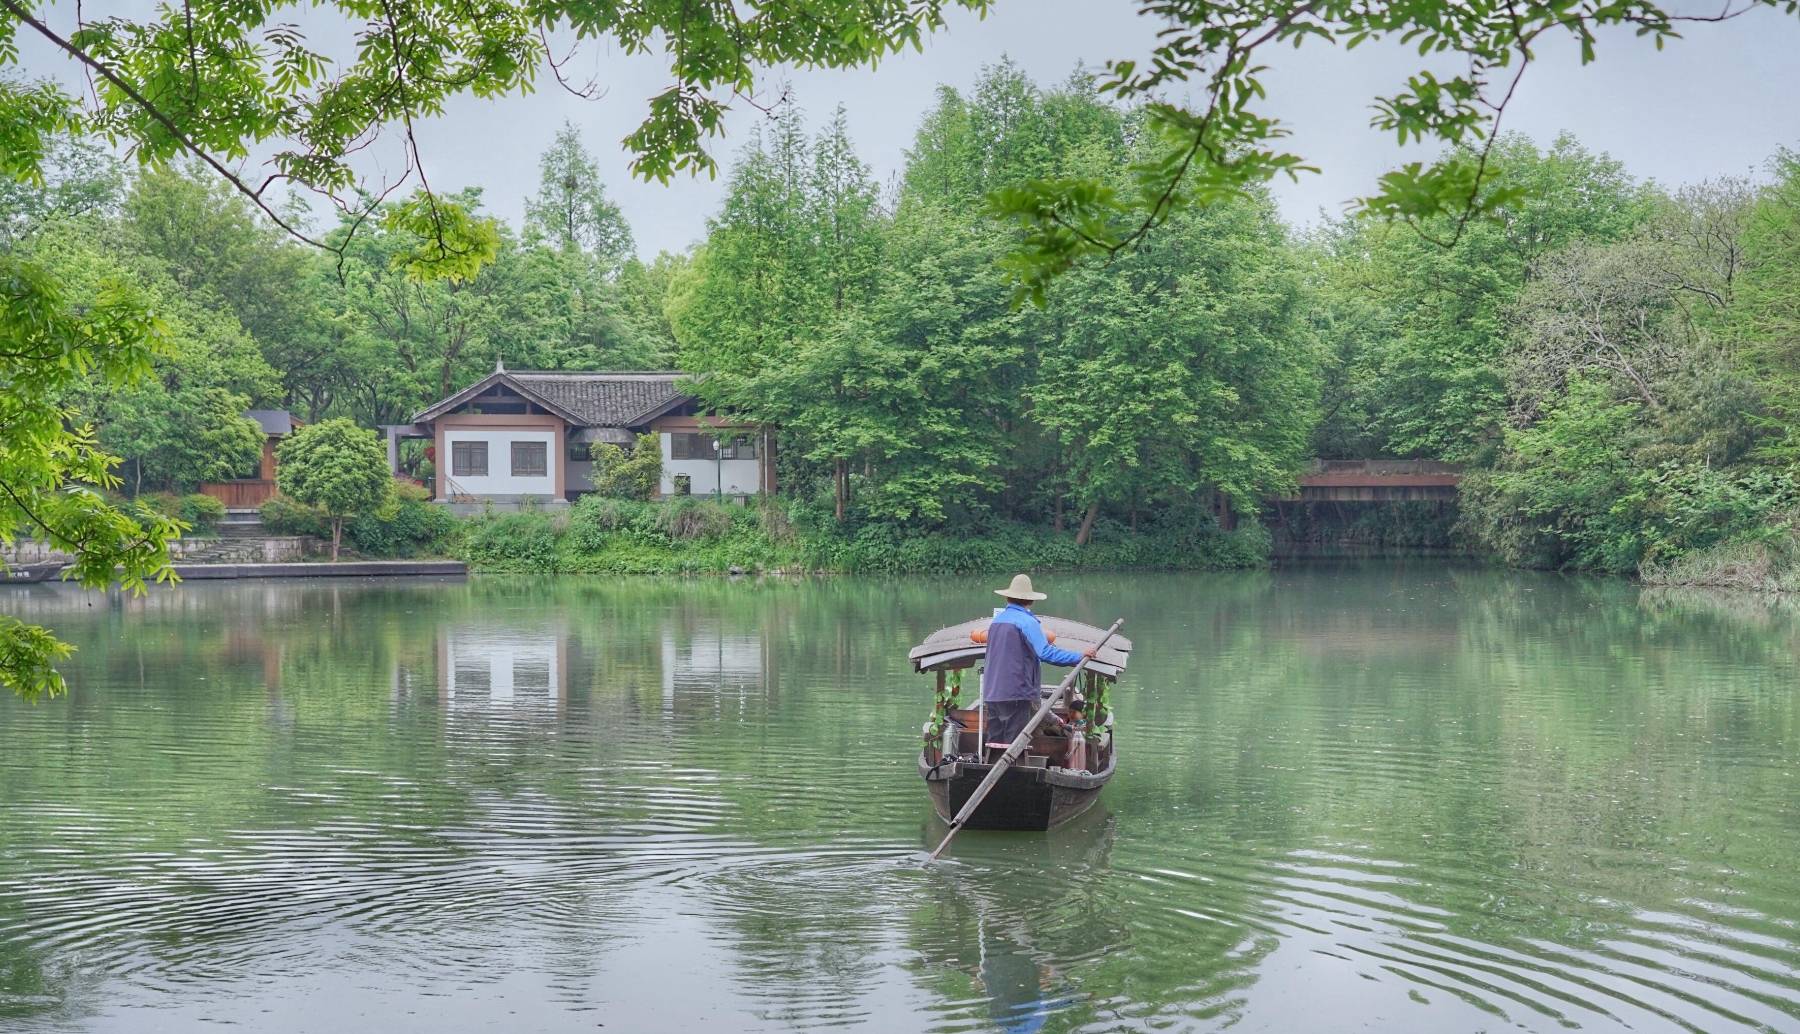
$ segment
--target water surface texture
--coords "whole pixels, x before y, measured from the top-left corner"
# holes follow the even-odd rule
[[[940,866],[919,864],[940,835],[914,764],[930,689],[905,663],[906,648],[934,628],[986,612],[988,581],[656,582],[575,579],[195,584],[124,602],[53,585],[0,592],[0,610],[49,624],[78,645],[68,697],[32,707],[0,695],[0,1030],[20,1031],[466,1032],[861,1029],[905,1031],[1800,1031],[1800,621],[1761,602],[1645,593],[1625,583],[1390,564],[1215,576],[1046,577],[1047,611],[1102,624],[1120,615],[1139,649],[1118,692],[1121,770],[1092,814],[1053,834],[964,833]]]

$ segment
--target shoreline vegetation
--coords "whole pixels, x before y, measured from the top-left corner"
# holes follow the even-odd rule
[[[1251,569],[1270,565],[1278,550],[1269,530],[1251,521],[1227,532],[1204,514],[1146,520],[1137,528],[1102,519],[1086,545],[1076,546],[1073,530],[999,520],[956,534],[905,529],[881,522],[843,531],[830,519],[790,500],[767,499],[740,505],[696,498],[650,501],[590,495],[567,507],[491,510],[461,517],[427,501],[421,489],[402,485],[387,508],[348,521],[344,536],[349,556],[370,559],[456,559],[478,573],[677,575],[771,574],[970,574],[1008,571],[1203,570]],[[1764,594],[1800,594],[1800,512],[1780,521],[1630,572],[1600,572],[1634,578],[1646,587],[1724,589]],[[1459,557],[1527,569],[1480,550],[1462,530],[1438,514],[1416,535],[1399,530],[1371,539],[1350,525],[1341,541],[1318,548],[1283,547],[1289,559],[1397,554]],[[279,496],[263,508],[264,527],[272,534],[329,537],[328,521],[315,511]],[[1400,520],[1420,519],[1416,507],[1391,507]]]
[[[738,573],[901,574],[954,574],[1028,570],[1213,570],[1255,568],[1268,564],[1271,537],[1255,524],[1224,532],[1207,516],[1144,522],[1138,530],[1101,521],[1086,545],[1076,546],[1073,531],[998,520],[963,534],[907,530],[877,522],[847,531],[789,501],[774,499],[738,505],[702,499],[646,501],[588,495],[569,507],[483,512],[460,518],[427,501],[415,489],[381,512],[349,521],[344,540],[357,557],[444,557],[465,561],[475,573],[706,575]],[[264,526],[273,534],[322,535],[325,520],[316,512],[279,498],[263,508]]]

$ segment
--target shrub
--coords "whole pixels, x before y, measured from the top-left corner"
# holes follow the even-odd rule
[[[174,517],[179,515],[179,497],[169,491],[156,491],[138,494],[134,499],[137,504],[161,515]]]
[[[762,532],[771,543],[782,546],[788,546],[797,543],[801,536],[791,516],[790,511],[780,500],[768,497],[759,497],[756,502],[756,509]]]
[[[194,531],[204,533],[213,533],[226,514],[225,504],[220,500],[211,496],[199,493],[193,493],[181,497],[177,504],[177,517],[189,524]]]
[[[1028,525],[996,523],[964,532],[908,533],[898,526],[885,523],[863,525],[847,538],[839,534],[818,536],[806,542],[806,564],[817,569],[880,574],[937,573],[969,574],[1021,570],[1140,569],[1218,569],[1259,566],[1266,563],[1270,546],[1268,533],[1259,526],[1246,525],[1233,532],[1222,532],[1209,518],[1186,526],[1162,528],[1133,535],[1108,526],[1088,546],[1075,547],[1072,535]]]
[[[262,505],[260,512],[262,523],[269,532],[280,535],[309,535],[322,538],[330,532],[325,516],[315,509],[281,495],[276,495]]]
[[[580,498],[571,510],[569,522],[570,539],[576,548],[586,552],[594,552],[605,548],[610,539],[620,536],[637,541],[666,541],[658,521],[656,504],[590,494]]]
[[[719,539],[732,532],[734,519],[731,510],[720,503],[687,498],[666,502],[662,505],[659,524],[664,534],[672,541],[707,541]]]
[[[555,520],[548,514],[541,512],[519,512],[475,518],[467,525],[461,546],[464,559],[472,565],[485,570],[536,573],[549,573],[558,570],[557,556],[559,535]]]
[[[639,436],[632,450],[628,452],[619,446],[611,443],[597,442],[590,445],[590,456],[593,462],[591,478],[597,495],[644,501],[652,498],[660,486],[662,470],[661,445],[658,433],[646,433]]]
[[[410,481],[395,479],[392,488],[392,500],[397,503],[431,503],[431,493],[422,485]]]
[[[352,518],[344,530],[359,552],[373,556],[409,556],[440,551],[448,542],[457,528],[457,520],[447,509],[426,501],[426,493],[417,486],[403,485],[392,502],[377,512]]]

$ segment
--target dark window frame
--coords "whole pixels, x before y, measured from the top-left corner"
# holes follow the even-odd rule
[[[747,434],[734,435],[721,443],[720,459],[728,459],[754,460],[758,458],[756,436]]]
[[[548,443],[540,440],[515,440],[510,442],[509,457],[509,472],[511,477],[549,477],[548,455],[549,449]],[[521,468],[521,450],[525,450],[528,454],[535,452],[535,470],[530,467]]]
[[[489,442],[482,440],[463,440],[451,442],[451,477],[486,477],[489,472]],[[479,458],[479,470],[473,461]]]
[[[671,431],[670,460],[709,460],[715,458],[710,443],[711,437],[703,432],[691,431]]]

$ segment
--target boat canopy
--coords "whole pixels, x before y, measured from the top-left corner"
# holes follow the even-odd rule
[[[986,629],[993,618],[986,617],[939,629],[908,653],[916,672],[969,667],[985,656],[986,642],[975,642],[971,634]],[[1079,652],[1099,642],[1105,635],[1104,629],[1060,617],[1040,615],[1040,620],[1045,630],[1053,636],[1057,646]],[[1085,668],[1115,681],[1126,666],[1132,646],[1131,641],[1116,633]]]

